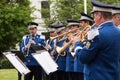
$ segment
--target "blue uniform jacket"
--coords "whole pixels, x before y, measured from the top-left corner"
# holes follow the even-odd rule
[[[74,72],[79,72],[83,73],[84,68],[84,64],[81,63],[79,59],[79,56],[76,56],[74,59]],[[79,45],[82,47],[79,47],[81,50],[84,45],[85,44],[83,44]],[[77,51],[75,54],[78,53]]]
[[[71,54],[70,49],[69,51],[70,47],[70,45],[66,50],[66,72],[74,72],[74,59],[72,55]]]
[[[58,70],[63,71],[65,71],[66,67],[66,56],[61,56],[59,55],[57,60],[56,61],[58,65]],[[60,40],[62,41],[57,42],[57,46],[62,47],[63,44],[65,40]],[[56,54],[58,55],[57,51]]]
[[[51,47],[52,48],[47,51],[50,53],[55,50],[54,49],[54,48],[56,45],[56,38],[55,40],[51,40],[53,41],[49,40],[47,42]],[[56,52],[55,52],[53,56],[54,56],[54,60],[55,60],[57,55]]]
[[[107,22],[103,24],[102,23],[99,29],[99,35],[94,38],[94,39],[90,41],[90,46],[87,48],[83,48],[82,50],[78,49],[79,50],[75,52],[77,52],[77,56],[79,56],[79,60],[84,64],[85,64],[84,68],[85,80],[120,80],[120,40],[119,42],[120,38],[120,30],[116,28],[112,22]],[[82,44],[78,42],[77,43],[76,41],[75,48],[76,48]]]
[[[55,45],[54,41],[48,40],[48,43],[51,47],[52,48],[48,50],[49,53],[53,51],[54,49],[54,43]]]
[[[30,35],[27,35],[23,37],[22,42],[20,48],[20,49],[24,54],[27,60],[28,61],[24,63],[28,66],[35,66],[39,65],[36,60],[35,60],[31,54],[35,53],[35,51],[30,47],[28,56],[26,56],[27,54],[27,50],[25,50],[25,45],[27,45],[28,44],[30,39]],[[36,44],[33,45],[38,45],[39,45],[44,47],[45,45],[44,39],[43,39],[41,35],[37,34],[32,38],[34,40]],[[32,46],[33,44],[30,45]]]

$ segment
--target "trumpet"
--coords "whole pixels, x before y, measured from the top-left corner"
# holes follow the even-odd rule
[[[91,26],[89,25],[84,28],[83,29],[79,34],[76,35],[79,37],[80,37],[80,42],[81,42],[85,41],[87,37],[87,33],[91,28]]]
[[[71,30],[62,34],[58,35],[54,37],[50,37],[50,40],[54,40],[55,39],[63,36],[69,33],[71,33],[75,31],[76,29],[72,30]]]
[[[56,50],[60,56],[65,56],[67,54],[64,52],[67,47],[72,43],[72,40],[71,40],[67,43],[65,43],[67,44],[62,47],[58,47],[57,45]]]
[[[96,24],[95,23],[91,26],[89,25],[84,28],[78,35],[80,38],[80,42],[84,42],[87,38],[87,32],[93,28],[93,26],[94,28]]]
[[[59,55],[64,56],[67,54],[63,52],[65,51],[65,49],[70,45],[72,44],[73,40],[72,38],[70,41],[63,46],[61,47],[56,47],[56,51],[57,51]],[[83,28],[83,30],[75,36],[79,36],[83,38],[80,39],[83,39],[86,37],[87,30],[88,32],[91,28],[91,26],[85,26],[87,27]],[[86,35],[84,37],[82,35]],[[73,36],[71,37],[74,37],[74,33]],[[83,34],[83,33],[84,33],[85,34]],[[82,41],[83,40],[81,40],[81,41]]]

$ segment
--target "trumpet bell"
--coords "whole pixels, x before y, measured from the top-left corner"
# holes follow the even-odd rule
[[[62,47],[58,47],[57,45],[56,50],[60,56],[65,56],[66,54],[66,53],[62,51]]]

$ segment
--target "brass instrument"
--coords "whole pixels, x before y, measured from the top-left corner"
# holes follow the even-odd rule
[[[72,40],[71,40],[67,43],[65,43],[67,44],[62,47],[58,47],[57,45],[56,50],[60,56],[65,56],[67,54],[64,52],[67,47],[72,43]]]
[[[61,47],[57,47],[56,50],[57,51],[59,55],[64,56],[67,54],[63,52],[65,51],[65,49],[70,45],[72,44],[73,40],[72,38],[70,41],[63,46]],[[79,39],[83,39],[86,37],[87,30],[88,32],[91,28],[91,26],[87,26],[84,28],[83,29],[80,33],[79,32],[76,36],[80,37],[78,36],[83,37]],[[71,36],[74,37],[74,34]],[[85,35],[84,37],[82,36]],[[81,40],[81,41],[82,41],[83,40]]]
[[[84,42],[87,38],[87,32],[93,28],[93,26],[94,28],[96,24],[95,23],[91,26],[89,25],[84,28],[78,35],[80,38],[80,42]]]
[[[75,31],[76,29],[72,30],[71,30],[62,34],[58,35],[54,37],[50,37],[50,40],[54,40],[55,39],[63,36],[69,33],[71,33]]]
[[[87,33],[91,28],[91,26],[89,25],[84,28],[83,29],[79,34],[76,35],[79,37],[80,37],[80,42],[81,42],[85,41],[87,37]]]

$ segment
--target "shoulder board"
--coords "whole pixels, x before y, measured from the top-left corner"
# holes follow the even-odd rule
[[[40,35],[41,40],[42,39],[45,39],[45,36],[44,35]]]
[[[24,40],[25,39],[29,36],[28,35],[24,35],[22,39]]]
[[[36,36],[42,39],[45,39],[45,36],[43,35],[37,34]]]

